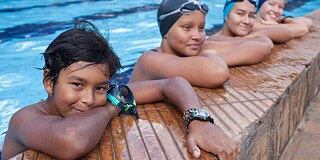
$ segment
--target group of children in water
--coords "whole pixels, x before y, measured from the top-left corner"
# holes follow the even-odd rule
[[[187,146],[191,155],[196,158],[200,157],[200,148],[216,155],[222,160],[235,160],[241,151],[236,141],[226,135],[217,127],[209,113],[201,108],[201,104],[191,85],[209,88],[219,87],[231,77],[228,67],[255,64],[265,59],[271,52],[274,43],[284,43],[294,38],[304,36],[314,24],[310,19],[303,17],[295,18],[283,15],[285,0],[226,0],[223,17],[223,27],[219,32],[206,38],[204,27],[206,23],[205,17],[210,7],[197,0],[163,0],[158,9],[157,19],[162,39],[161,45],[142,54],[135,65],[131,80],[128,85],[120,84],[109,85],[109,80],[121,66],[120,61],[108,43],[95,26],[89,22],[83,21],[76,23],[73,28],[62,33],[51,43],[43,54],[45,61],[43,69],[43,84],[49,98],[25,107],[16,112],[12,117],[6,135],[3,149],[2,158],[6,160],[28,149],[37,150],[59,159],[76,159],[86,154],[97,145],[106,127],[111,120],[120,113],[133,114],[139,119],[138,113],[135,108],[136,104],[150,103],[160,101],[167,101],[178,107],[182,113],[188,129]]]

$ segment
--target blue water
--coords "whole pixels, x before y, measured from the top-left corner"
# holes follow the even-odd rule
[[[110,42],[119,57],[124,67],[121,71],[122,75],[118,76],[118,80],[124,81],[128,81],[134,64],[143,51],[159,46],[161,40],[156,21],[156,10],[161,0],[81,0],[48,0],[44,1],[26,0],[0,0],[0,62],[0,149],[4,138],[1,134],[7,130],[9,120],[13,113],[22,107],[46,98],[46,94],[42,85],[42,71],[35,69],[43,67],[43,60],[39,54],[43,52],[51,41],[59,34],[70,27],[75,20],[86,19],[94,23],[105,36],[109,35]],[[222,23],[222,12],[224,0],[202,0],[211,7],[207,19],[206,30],[212,29]],[[289,1],[291,7],[284,13],[295,16],[301,16],[312,11],[320,6],[320,2],[317,0],[310,1],[306,0],[302,0],[298,5],[293,1]]]

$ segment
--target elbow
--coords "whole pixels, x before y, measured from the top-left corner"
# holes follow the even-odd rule
[[[273,43],[272,46],[269,45],[265,47],[261,53],[262,53],[261,60],[263,60],[267,58],[271,53],[272,52],[272,48],[274,47]]]
[[[230,79],[231,75],[230,74],[229,69],[226,65],[225,67],[216,67],[215,69],[211,70],[211,73],[208,73],[208,74],[205,86],[207,88],[216,88],[221,86]]]
[[[61,136],[60,141],[62,142],[63,146],[61,146],[61,150],[57,152],[55,157],[59,159],[76,159],[84,155],[88,152],[90,151],[90,144],[89,140],[80,135],[75,131],[68,131],[68,133],[64,135]]]
[[[263,41],[266,46],[266,48],[271,49],[274,47],[273,41],[269,38],[265,36],[264,36],[260,38],[263,38]]]
[[[273,45],[265,44],[261,46],[259,50],[257,50],[256,55],[257,55],[256,59],[252,59],[252,62],[248,64],[255,64],[260,62],[264,60],[271,54],[273,46],[275,45],[271,44]]]
[[[302,37],[308,33],[309,31],[309,29],[305,26],[303,27],[302,27],[295,33],[294,37],[297,38]]]

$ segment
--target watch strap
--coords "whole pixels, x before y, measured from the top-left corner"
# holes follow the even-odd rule
[[[137,118],[135,119],[139,119],[139,117],[138,113],[136,109],[136,101],[131,90],[128,86],[124,84],[120,84],[116,83],[117,84],[111,84],[107,92],[107,99],[109,99],[113,105],[117,106],[121,109],[120,114],[132,114]],[[122,101],[122,96],[123,98],[125,102]]]
[[[193,120],[208,121],[213,124],[214,124],[214,119],[210,116],[209,112],[206,111],[202,109],[192,108],[184,112],[183,117],[184,120],[186,124],[187,128],[188,128],[189,125]]]

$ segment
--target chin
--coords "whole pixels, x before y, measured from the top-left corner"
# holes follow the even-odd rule
[[[188,57],[197,56],[198,55],[198,51],[197,53],[195,53],[191,52],[193,53],[189,52],[181,55],[179,56],[183,57]]]
[[[238,32],[237,36],[243,37],[248,35],[249,33],[249,31],[240,31],[242,32]]]
[[[272,18],[274,17],[270,17],[266,19],[268,20],[266,21],[273,22],[277,22],[280,18],[281,17]]]

